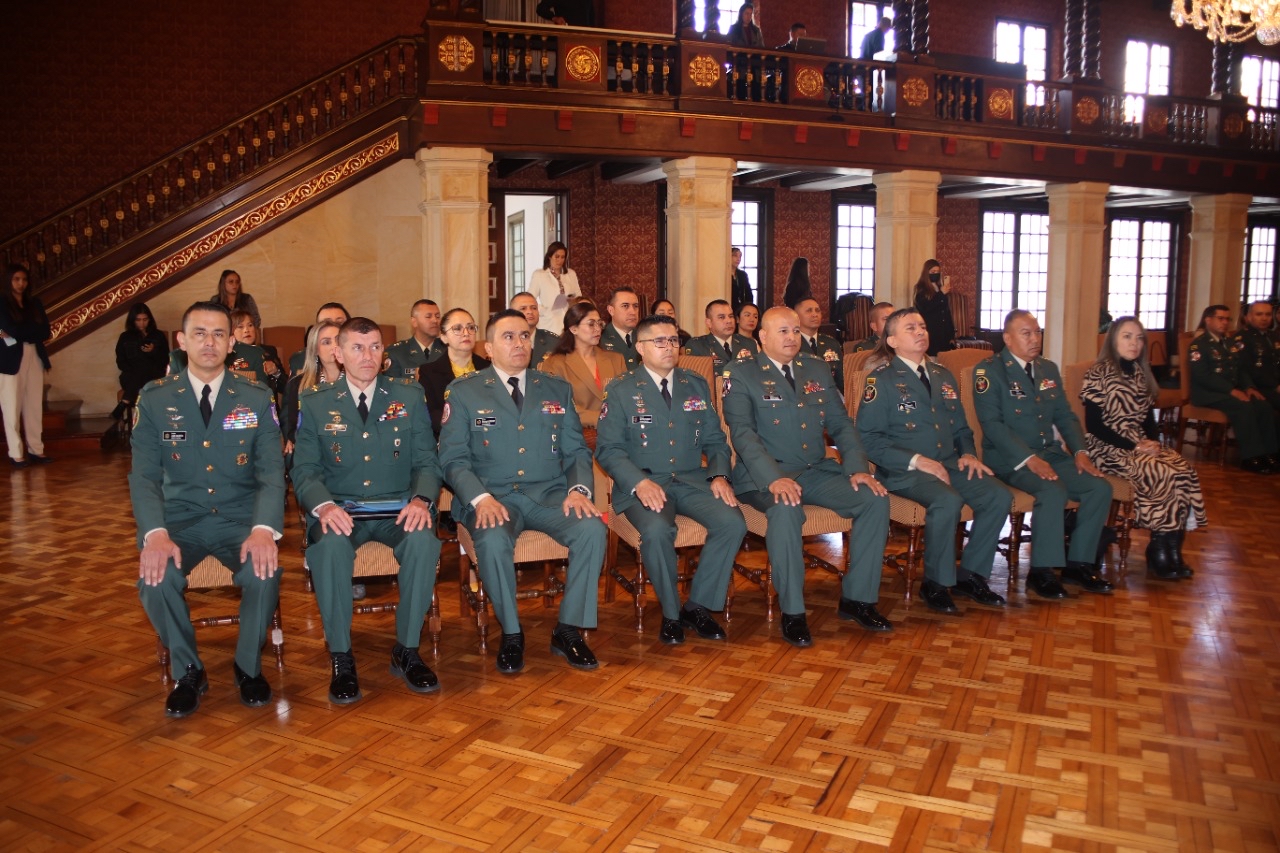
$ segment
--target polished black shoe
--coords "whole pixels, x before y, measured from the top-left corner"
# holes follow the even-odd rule
[[[437,691],[440,687],[438,679],[434,673],[421,659],[416,648],[407,648],[398,643],[393,646],[391,657],[390,673],[403,679],[410,690],[420,693],[429,693]]]
[[[1181,578],[1178,565],[1173,560],[1172,533],[1153,532],[1146,550],[1146,561],[1149,575],[1160,580],[1177,580]]]
[[[1060,600],[1068,598],[1068,593],[1052,570],[1029,573],[1026,582],[1026,588],[1041,598],[1052,600]]]
[[[680,620],[676,620],[663,618],[659,636],[660,641],[664,644],[671,645],[676,645],[683,644],[685,640],[684,630]]]
[[[1190,578],[1194,575],[1194,570],[1185,563],[1182,551],[1186,530],[1180,529],[1170,535],[1170,562],[1176,568],[1179,578],[1185,579]]]
[[[10,458],[10,463],[12,468],[16,469],[20,469],[28,467],[28,463],[24,460],[20,459],[16,459]]]
[[[1087,592],[1098,594],[1111,594],[1114,588],[1112,584],[1103,578],[1091,564],[1070,562],[1061,572],[1061,583],[1080,586]]]
[[[525,644],[523,631],[511,634],[503,633],[501,643],[497,654],[496,665],[498,671],[505,674],[516,674],[524,669],[524,660],[523,656]]]
[[[30,463],[39,464],[49,464],[53,462],[52,458],[46,455],[40,455],[28,453],[27,455],[27,459]]]
[[[367,596],[367,590],[365,584],[361,583],[352,583],[352,595],[353,601],[363,601]]]
[[[841,597],[839,601],[837,615],[840,620],[849,621],[856,621],[860,626],[869,631],[886,632],[894,630],[892,624],[882,615],[878,611],[874,602],[861,602]]]
[[[807,623],[806,615],[802,613],[793,615],[783,613],[781,617],[781,636],[787,643],[800,648],[812,647],[813,641]]]
[[[584,670],[594,670],[600,665],[576,627],[564,626],[557,629],[552,635],[550,649],[552,653],[564,658],[574,668]]]
[[[362,694],[359,686],[354,658],[350,652],[344,653],[331,653],[331,660],[333,673],[329,690],[329,700],[335,704],[350,704],[362,699]]]
[[[985,578],[972,573],[968,578],[958,581],[952,590],[956,593],[968,598],[981,605],[992,607],[1003,607],[1007,604],[1005,598],[990,589]]]
[[[692,606],[685,605],[680,612],[680,622],[682,626],[692,628],[702,639],[717,640],[726,640],[726,634],[707,609],[697,605]]]
[[[920,589],[920,597],[931,610],[946,614],[959,613],[949,593],[947,588],[931,580],[927,579],[922,582]]]
[[[176,718],[187,717],[199,708],[200,701],[199,697],[208,691],[207,675],[204,669],[199,669],[194,665],[188,665],[185,674],[180,678],[166,701],[165,716]]]
[[[241,703],[248,707],[261,707],[269,703],[271,699],[271,689],[269,684],[261,674],[252,677],[246,673],[233,661],[233,672],[235,681],[239,689]]]

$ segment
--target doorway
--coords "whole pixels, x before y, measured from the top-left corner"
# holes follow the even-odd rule
[[[514,294],[525,290],[533,272],[542,267],[547,246],[554,241],[564,241],[566,226],[567,192],[540,190],[490,190],[489,242],[489,309],[491,314],[506,307]]]

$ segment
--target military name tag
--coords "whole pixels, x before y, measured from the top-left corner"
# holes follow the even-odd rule
[[[762,400],[768,402],[774,402],[783,401],[781,395],[774,393],[767,393],[762,395]]]
[[[337,433],[342,433],[346,432],[348,428],[346,424],[336,423],[332,423],[328,424],[325,424],[324,428],[326,432]]]
[[[162,431],[162,441],[181,442],[185,442],[187,439],[187,431]]]
[[[474,426],[479,428],[482,427],[495,427],[498,423],[498,419],[492,415],[488,417],[478,417],[474,419]]]
[[[409,377],[416,378],[418,373],[417,368],[405,368],[403,371],[404,376]]]
[[[898,406],[898,411],[904,413],[916,410],[918,404],[913,400],[903,400]]]
[[[653,416],[645,414],[646,415],[636,415],[632,416],[631,421],[634,424],[642,424],[646,425],[654,423]]]

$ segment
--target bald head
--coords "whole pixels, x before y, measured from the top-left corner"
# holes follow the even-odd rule
[[[796,312],[789,308],[779,306],[771,308],[764,313],[760,323],[759,332],[762,348],[769,357],[778,363],[787,364],[794,358],[800,347],[800,331],[799,318]]]

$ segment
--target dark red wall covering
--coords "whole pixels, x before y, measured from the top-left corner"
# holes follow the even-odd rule
[[[977,295],[977,281],[979,273],[979,256],[981,245],[981,221],[980,202],[973,200],[948,199],[944,197],[938,200],[938,221],[936,237],[936,257],[944,273],[950,275],[953,292],[968,295],[971,317],[970,326],[976,326]],[[913,284],[926,258],[922,257],[912,270],[909,284]]]

